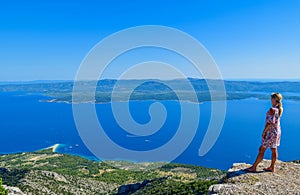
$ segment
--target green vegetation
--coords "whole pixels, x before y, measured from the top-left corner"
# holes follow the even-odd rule
[[[136,194],[148,194],[164,192],[167,194],[179,192],[186,192],[194,194],[198,194],[207,191],[208,187],[224,176],[224,172],[219,170],[192,165],[168,164],[160,162],[154,163],[138,163],[123,161],[114,161],[98,162],[75,156],[64,154],[53,153],[51,149],[40,150],[42,151],[4,155],[0,155],[0,177],[3,178],[3,183],[7,185],[19,187],[24,193],[43,194],[47,194],[51,193],[56,194],[113,194],[117,193],[120,186],[148,181],[150,185],[146,185],[132,192]]]
[[[115,183],[119,184],[119,185],[128,183],[141,181],[154,178],[159,176],[157,173],[149,171],[138,171],[128,170],[116,169],[116,170],[105,172],[99,176],[96,177],[96,179],[109,183]]]
[[[8,194],[8,190],[4,189],[2,185],[2,180],[0,177],[0,195],[7,195]]]
[[[20,183],[19,182],[25,175],[28,171],[29,170],[23,169],[9,169],[11,170],[4,168],[0,168],[0,176],[3,180],[4,183],[9,186],[16,186]]]
[[[170,163],[165,165],[160,168],[163,171],[173,171],[179,168],[179,169],[183,169],[187,170],[186,173],[190,174],[195,173],[197,174],[197,178],[201,179],[202,178],[212,178],[217,174],[225,174],[225,171],[220,171],[220,170],[205,168],[207,167],[198,166],[183,164]]]
[[[213,180],[199,180],[191,182],[182,182],[174,180],[168,179],[164,180],[157,180],[151,183],[151,185],[148,185],[138,191],[133,193],[134,194],[148,195],[157,194],[163,194],[167,195],[178,194],[186,195],[193,194],[206,194],[208,191],[209,186],[210,186],[217,183],[217,181]]]
[[[40,170],[44,170],[51,171],[61,174],[65,174],[70,175],[82,177],[90,177],[98,173],[100,168],[102,168],[100,163],[93,161],[88,160],[77,156],[75,156],[64,154],[65,155],[58,156],[54,158],[46,158],[39,160],[39,164],[45,164],[36,168],[36,169]]]

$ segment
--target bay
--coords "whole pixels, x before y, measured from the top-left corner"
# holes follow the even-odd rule
[[[0,154],[11,153],[39,150],[58,143],[61,144],[57,152],[77,155],[97,161],[97,158],[86,148],[79,135],[74,122],[71,104],[61,103],[40,102],[41,99],[46,99],[44,96],[23,94],[19,92],[1,93],[0,94]],[[188,164],[192,164],[223,169],[228,169],[235,162],[241,162],[252,163],[256,156],[261,139],[261,135],[264,125],[265,113],[270,106],[270,102],[266,100],[248,99],[244,100],[235,100],[227,101],[227,110],[225,122],[223,128],[219,137],[213,148],[203,157],[198,156],[198,151],[208,126],[211,112],[210,107],[210,102],[205,102],[198,105],[200,109],[200,122],[195,136],[188,148],[173,162]],[[117,124],[112,112],[110,103],[96,105],[99,120],[109,136],[113,140],[119,145],[132,150],[143,151],[154,149],[162,145],[172,138],[176,132],[180,119],[180,106],[178,102],[174,101],[160,101],[164,105],[168,113],[166,121],[160,130],[151,136],[143,137],[132,136]],[[279,159],[286,161],[300,159],[300,147],[298,144],[299,133],[298,111],[300,108],[300,102],[289,100],[284,102],[284,113],[281,120],[282,132],[281,146],[279,148]],[[147,123],[150,119],[148,112],[149,106],[156,101],[129,101],[132,116],[138,123]],[[269,150],[264,157],[269,159],[272,157]],[[183,102],[187,105],[193,103]],[[127,102],[119,102],[124,104]]]

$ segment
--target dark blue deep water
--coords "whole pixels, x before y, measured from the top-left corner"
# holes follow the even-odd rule
[[[62,144],[58,152],[78,155],[86,157],[91,159],[95,159],[92,153],[86,148],[79,135],[76,128],[73,117],[71,104],[63,103],[56,103],[40,102],[41,99],[48,99],[38,95],[27,95],[20,93],[0,93],[0,153],[11,153],[29,151],[33,151],[53,145],[58,143]],[[174,161],[180,163],[193,164],[222,169],[228,169],[233,162],[243,162],[252,163],[256,156],[259,145],[264,124],[265,113],[270,105],[269,101],[252,99],[245,100],[236,100],[227,102],[227,111],[225,123],[219,138],[213,148],[203,157],[198,157],[198,151],[209,123],[210,113],[210,103],[206,102],[199,105],[201,111],[200,124],[195,137],[187,149]],[[140,151],[152,149],[160,146],[172,138],[177,129],[180,117],[179,106],[178,102],[174,101],[162,101],[168,113],[167,119],[161,130],[146,139],[137,137],[131,137],[117,125],[115,120],[112,114],[110,104],[97,104],[96,107],[101,124],[105,129],[109,129],[108,135],[117,143],[126,148]],[[299,119],[300,102],[292,101],[284,101],[284,113],[281,120],[282,132],[281,146],[279,148],[279,159],[286,161],[300,159],[300,147],[298,143],[300,135],[300,126]],[[137,122],[141,123],[145,123],[149,121],[148,108],[153,101],[132,101],[130,104],[132,115]],[[271,153],[267,152],[264,158],[271,158]]]

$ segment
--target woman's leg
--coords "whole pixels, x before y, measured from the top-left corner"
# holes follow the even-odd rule
[[[258,165],[262,160],[264,156],[265,150],[266,152],[266,147],[260,146],[258,155],[257,156],[256,160],[252,166],[249,168],[245,170],[252,172],[255,172]]]
[[[272,159],[270,167],[269,167],[263,170],[267,171],[271,171],[274,172],[275,170],[275,164],[278,157],[278,152],[277,148],[273,148],[271,149],[272,151]]]

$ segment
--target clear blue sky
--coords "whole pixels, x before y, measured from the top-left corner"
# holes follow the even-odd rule
[[[170,26],[186,32],[198,39],[209,51],[216,61],[224,78],[245,78],[299,79],[300,75],[300,1],[296,0],[213,0],[177,1],[165,0],[91,1],[30,0],[22,1],[12,0],[8,1],[1,1],[0,6],[0,81],[17,80],[68,80],[73,79],[82,60],[89,50],[99,41],[110,34],[132,26],[153,24]]]

